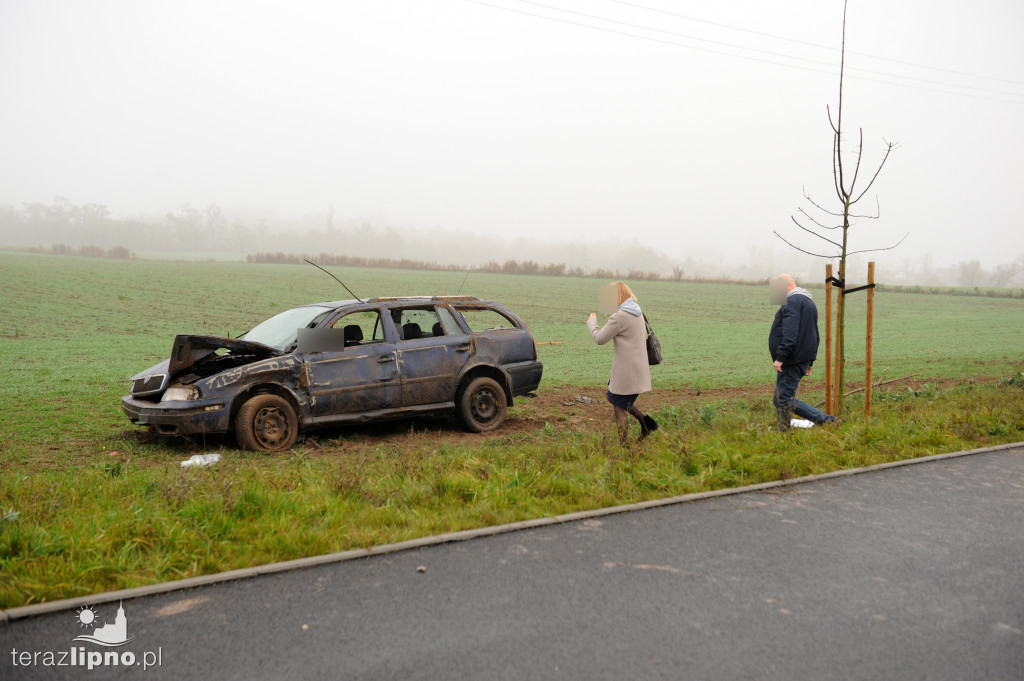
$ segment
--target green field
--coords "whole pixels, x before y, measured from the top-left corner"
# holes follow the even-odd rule
[[[0,252],[0,606],[17,605],[475,526],[801,474],[1024,438],[1020,383],[994,380],[1019,375],[1024,365],[1024,300],[885,293],[876,296],[875,378],[918,375],[913,383],[880,392],[872,424],[861,422],[854,397],[849,422],[837,431],[816,429],[787,439],[773,437],[768,399],[774,378],[765,346],[773,311],[764,286],[638,281],[633,288],[662,341],[667,362],[653,370],[655,393],[644,398],[666,426],[642,448],[619,449],[602,405],[560,408],[560,396],[582,392],[599,397],[610,367],[612,350],[594,346],[582,322],[597,306],[599,280],[471,274],[461,292],[504,303],[525,318],[538,340],[563,343],[539,347],[546,371],[537,405],[524,400],[511,410],[508,427],[487,437],[464,435],[446,418],[327,432],[319,448],[303,444],[284,456],[236,452],[227,437],[201,441],[152,439],[127,422],[118,405],[131,375],[166,357],[176,333],[240,334],[261,320],[293,305],[348,297],[334,281],[310,266],[111,260]],[[466,275],[458,273],[336,268],[332,270],[361,296],[455,294]],[[864,293],[850,299],[848,331],[851,384],[863,379]],[[177,462],[198,451],[224,451],[226,460],[209,470],[182,470]],[[801,393],[820,396],[822,371],[818,368]]]

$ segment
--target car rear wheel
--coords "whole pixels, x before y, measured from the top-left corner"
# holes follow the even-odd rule
[[[251,398],[244,403],[236,416],[235,431],[239,446],[248,450],[281,451],[289,449],[296,441],[298,434],[298,421],[295,412],[289,402],[280,396],[271,394],[260,394]]]
[[[501,426],[506,416],[507,404],[505,392],[497,381],[491,378],[482,376],[471,380],[464,390],[460,394],[457,405],[460,418],[466,429],[472,432],[486,432],[494,430]]]

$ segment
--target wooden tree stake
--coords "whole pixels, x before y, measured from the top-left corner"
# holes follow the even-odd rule
[[[833,385],[832,392],[834,407],[832,415],[838,417],[842,416],[843,392],[845,388],[843,383],[845,354],[843,341],[844,313],[844,304],[845,296],[844,289],[840,288],[837,293],[836,308],[836,321],[834,337],[833,374]],[[844,270],[840,266],[840,280],[845,281]]]
[[[872,395],[873,347],[874,286],[875,280],[875,262],[868,262],[868,284],[870,288],[867,289],[867,320],[866,343],[866,353],[865,402],[865,419],[870,418],[871,414]]]
[[[832,293],[833,285],[831,280],[833,276],[833,264],[827,264],[825,268],[826,275],[825,296],[825,344],[826,348],[825,355],[825,394],[826,414],[835,415],[832,385]]]

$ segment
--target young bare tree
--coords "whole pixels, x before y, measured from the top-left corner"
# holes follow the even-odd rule
[[[836,315],[837,361],[834,370],[837,374],[838,390],[836,416],[842,414],[845,371],[845,304],[841,286],[845,286],[847,257],[855,254],[894,249],[905,239],[906,235],[893,245],[884,248],[849,250],[849,230],[854,224],[850,219],[877,219],[881,216],[877,197],[875,215],[853,214],[852,209],[870,191],[891,153],[899,145],[884,140],[884,152],[874,173],[862,190],[857,186],[863,155],[863,128],[860,129],[852,175],[844,165],[843,136],[843,80],[844,76],[847,0],[844,0],[842,42],[837,115],[834,120],[830,107],[826,106],[829,122],[833,132],[833,171],[834,185],[839,204],[836,210],[829,210],[815,201],[804,188],[803,195],[811,209],[798,208],[801,217],[791,216],[792,222],[801,230],[830,245],[830,254],[805,249],[796,245],[774,230],[777,237],[791,247],[806,254],[827,259],[839,259],[838,276],[840,289]],[[835,237],[825,236],[836,231],[841,230]],[[842,219],[841,224],[835,224],[838,218]]]

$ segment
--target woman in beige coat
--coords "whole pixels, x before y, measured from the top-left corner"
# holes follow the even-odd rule
[[[628,414],[633,415],[641,424],[641,440],[659,427],[656,421],[639,410],[634,404],[639,394],[651,391],[650,370],[646,346],[646,322],[635,296],[625,283],[617,281],[614,285],[617,294],[618,308],[610,317],[603,328],[598,329],[596,314],[591,314],[587,321],[589,331],[598,345],[605,345],[609,340],[613,341],[614,351],[611,376],[606,398],[614,406],[614,414],[622,443],[627,442]]]

